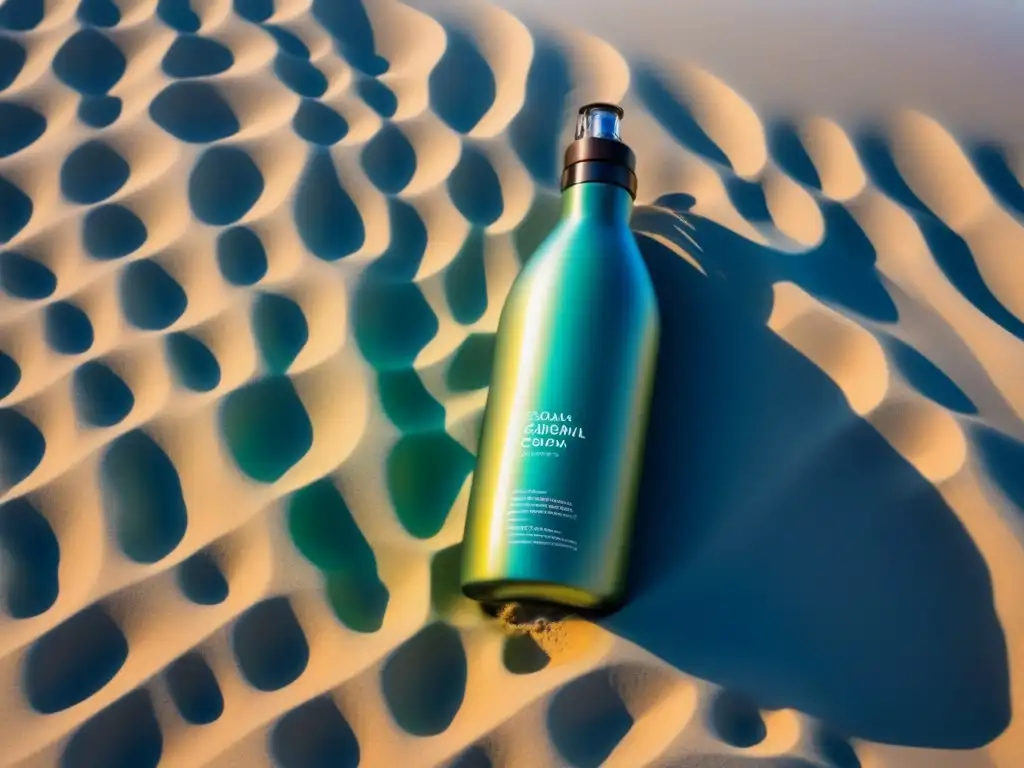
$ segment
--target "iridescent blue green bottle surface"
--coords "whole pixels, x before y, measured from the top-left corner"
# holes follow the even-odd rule
[[[524,267],[510,291],[499,322],[492,381],[486,405],[463,546],[462,583],[465,594],[480,601],[540,601],[587,609],[611,608],[622,601],[659,333],[658,311],[652,284],[628,223],[633,200],[629,190],[608,182],[577,183],[564,190],[561,220]]]

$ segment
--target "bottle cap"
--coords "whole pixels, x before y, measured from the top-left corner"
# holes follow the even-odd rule
[[[574,141],[566,148],[561,184],[561,190],[578,183],[595,182],[609,183],[624,187],[635,200],[637,186],[635,171],[635,154],[621,139],[620,126],[625,111],[619,105],[602,102],[594,102],[582,106],[579,110]]]

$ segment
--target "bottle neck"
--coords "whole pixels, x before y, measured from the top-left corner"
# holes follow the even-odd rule
[[[562,194],[562,217],[566,219],[577,219],[584,218],[606,223],[628,226],[633,207],[633,199],[626,189],[616,184],[593,181],[574,184],[566,188]]]

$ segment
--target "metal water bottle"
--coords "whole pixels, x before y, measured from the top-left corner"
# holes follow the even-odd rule
[[[634,152],[620,139],[621,107],[597,103],[581,107],[574,141],[567,147],[562,178],[562,209],[559,223],[526,263],[509,292],[499,322],[493,368],[469,502],[461,574],[462,591],[469,597],[484,602],[540,602],[585,609],[612,609],[624,601],[626,572],[658,344],[659,318],[654,290],[629,224],[637,187]]]

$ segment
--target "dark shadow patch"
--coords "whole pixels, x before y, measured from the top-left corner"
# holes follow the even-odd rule
[[[441,530],[460,491],[474,464],[474,456],[444,430],[403,435],[393,447],[387,458],[386,467],[387,486],[399,520],[410,535],[420,539],[429,539]]]
[[[398,725],[409,734],[422,737],[438,735],[446,730],[454,719],[463,703],[467,676],[467,661],[460,633],[454,628],[439,621],[426,626],[396,649],[384,664],[381,674],[381,683],[386,704]]]
[[[157,562],[171,553],[184,537],[188,522],[187,510],[177,470],[172,461],[158,444],[142,430],[135,429],[117,438],[106,451],[101,462],[100,474],[104,491],[104,509],[115,530],[115,538],[122,552],[134,562],[147,564]]]
[[[460,543],[436,552],[431,559],[430,574],[430,586],[431,606],[434,613],[440,617],[446,617],[463,599],[460,582],[462,543]]]
[[[239,617],[232,630],[232,641],[236,661],[246,681],[259,691],[276,691],[296,681],[306,668],[309,658],[309,645],[287,598],[283,597],[272,597],[254,605]]]
[[[61,768],[93,768],[100,766],[131,768],[157,768],[161,758],[163,746],[162,733],[147,689],[140,688],[131,692],[93,716],[71,737],[61,757]]]
[[[26,62],[27,56],[24,47],[13,38],[0,34],[0,91],[4,90],[16,80]]]
[[[104,261],[122,258],[139,249],[145,242],[148,236],[146,226],[131,209],[117,203],[98,206],[89,210],[84,216],[82,234],[84,247],[91,257]]]
[[[882,322],[897,322],[898,312],[876,269],[877,254],[870,240],[848,210],[839,203],[822,201],[820,207],[825,226],[825,234],[822,243],[813,251],[786,264],[786,255],[781,256],[775,268],[814,295],[826,302],[834,302],[860,315]]]
[[[103,428],[116,425],[128,416],[134,406],[134,395],[125,382],[107,366],[95,360],[86,362],[77,368],[73,376],[72,389],[76,412],[81,420],[92,427]]]
[[[347,135],[349,127],[345,119],[327,105],[314,100],[304,99],[300,104],[293,118],[292,126],[295,133],[308,142],[322,146],[331,146],[340,141]]]
[[[388,62],[375,52],[374,32],[365,8],[361,0],[312,0],[312,13],[314,17],[334,39],[340,53],[351,66],[366,75],[379,76],[388,70]]]
[[[85,352],[93,345],[94,333],[90,320],[84,311],[69,301],[58,301],[46,307],[44,318],[44,337],[48,345],[60,354],[77,355]]]
[[[1005,150],[1000,146],[990,143],[981,143],[970,149],[970,156],[978,173],[989,188],[1002,203],[1019,214],[1024,215],[1024,188],[1011,168]],[[2,87],[2,77],[0,77],[0,87]]]
[[[356,81],[356,91],[365,103],[381,117],[387,119],[393,117],[397,110],[398,104],[396,95],[388,86],[377,79],[364,77]]]
[[[177,569],[177,583],[183,595],[195,605],[215,605],[224,601],[229,593],[229,585],[216,559],[209,550],[200,550],[182,562]]]
[[[275,761],[283,768],[356,768],[360,761],[360,748],[354,732],[329,695],[323,695],[302,704],[284,715],[273,728],[270,735],[270,750]]]
[[[449,764],[448,768],[495,768],[485,748],[478,745],[474,745],[457,756],[453,762]]]
[[[767,734],[767,728],[759,709],[753,701],[739,694],[729,691],[720,691],[714,697],[709,709],[708,716],[710,729],[715,736],[728,745],[738,748],[749,748],[763,741]]]
[[[956,412],[966,414],[974,414],[978,412],[970,398],[940,369],[926,357],[910,345],[894,337],[883,338],[883,343],[893,360],[898,370],[917,391],[937,403]]]
[[[493,105],[496,95],[496,84],[493,71],[470,36],[458,29],[446,27],[447,44],[441,58],[430,73],[428,82],[430,104],[437,115],[454,130],[463,134],[469,133]]]
[[[966,241],[937,218],[930,216],[917,216],[917,223],[937,264],[949,280],[966,299],[991,320],[1019,339],[1024,341],[1024,322],[1002,304],[988,286]]]
[[[4,398],[16,388],[21,379],[21,370],[15,359],[3,351],[0,351],[0,399]]]
[[[46,442],[44,436],[30,419],[13,409],[0,409],[0,495],[26,479],[42,461],[46,448]]]
[[[240,470],[252,479],[265,483],[274,483],[309,452],[313,439],[313,427],[308,415],[291,381],[285,376],[276,376],[249,384],[229,394],[223,402],[220,417],[222,430],[232,455]]]
[[[886,140],[882,133],[875,131],[865,131],[853,137],[854,146],[869,177],[881,191],[898,203],[916,213],[929,213],[928,209],[907,184],[900,173],[895,163]]]
[[[819,726],[812,731],[811,743],[831,768],[863,768],[852,746],[847,740],[825,727]]]
[[[334,614],[345,626],[354,631],[364,633],[373,633],[381,628],[390,598],[390,594],[385,585],[378,578],[366,579],[348,569],[340,571],[326,572],[324,575],[326,596]]]
[[[526,675],[535,673],[545,668],[550,663],[550,658],[544,650],[539,646],[530,634],[520,634],[507,638],[504,643],[502,659],[504,667],[514,675]]]
[[[429,392],[424,385],[417,371],[410,367],[379,372],[377,382],[383,411],[396,427],[404,432],[417,432],[443,429],[445,421],[445,409]]]
[[[300,353],[309,339],[309,330],[305,315],[299,305],[286,296],[269,293],[259,293],[253,303],[252,316],[254,335],[264,363],[272,373],[284,373]]]
[[[723,179],[724,185],[729,199],[740,215],[749,222],[755,225],[774,225],[768,205],[763,186],[760,181],[743,179],[737,176],[730,176]]]
[[[121,79],[126,67],[126,59],[116,44],[101,32],[93,28],[82,28],[69,37],[55,55],[52,65],[54,73],[66,85],[84,95],[93,96],[103,95]]]
[[[175,39],[162,60],[162,70],[168,76],[182,79],[212,76],[227,71],[234,63],[234,57],[230,49],[214,39],[190,35],[181,35]]]
[[[274,11],[274,0],[233,0],[233,8],[235,13],[241,17],[253,23],[260,23],[265,21],[273,15]]]
[[[201,654],[196,651],[189,651],[170,664],[165,673],[166,682],[172,701],[184,720],[194,725],[203,725],[215,722],[223,712],[224,701],[215,675]]]
[[[0,245],[9,241],[27,225],[31,218],[34,206],[30,198],[15,184],[0,176]]]
[[[252,286],[265,276],[268,266],[267,254],[257,232],[242,225],[224,230],[217,237],[217,259],[220,272],[229,283],[238,286]]]
[[[77,17],[80,22],[93,26],[109,28],[115,26],[120,22],[121,16],[118,6],[111,0],[81,0],[77,10]]]
[[[47,126],[47,122],[44,116],[30,107],[14,102],[0,101],[0,158],[8,157],[28,147],[44,134]]]
[[[413,147],[398,127],[391,123],[386,123],[364,147],[361,154],[361,164],[369,179],[378,189],[386,194],[396,194],[402,191],[413,177],[417,166],[417,159]]]
[[[245,216],[262,194],[264,189],[264,179],[259,169],[246,151],[235,146],[214,146],[204,151],[196,163],[190,175],[188,190],[189,203],[196,217],[208,224],[220,226],[232,224]]]
[[[972,431],[975,444],[980,455],[981,462],[989,475],[995,482],[1020,514],[1024,516],[1024,474],[1019,470],[1024,464],[1024,443],[989,427],[977,426]]]
[[[770,154],[782,169],[793,179],[806,186],[821,191],[822,185],[818,172],[805,147],[796,125],[786,121],[778,121],[768,127],[766,139]]]
[[[273,66],[274,72],[282,84],[298,95],[307,98],[317,98],[323,95],[328,87],[328,81],[322,72],[306,59],[293,56],[284,52],[279,52],[275,58]]]
[[[186,310],[188,301],[184,291],[174,278],[156,261],[147,259],[130,263],[122,273],[120,293],[123,314],[131,324],[143,330],[162,330],[173,324]]]
[[[617,691],[612,687],[609,669],[598,669],[574,680],[563,687],[552,698],[547,717],[549,734],[559,754],[575,768],[598,768],[632,727],[633,720]]]
[[[412,282],[419,269],[427,245],[427,232],[425,224],[417,211],[410,203],[396,198],[387,198],[391,235],[390,241],[385,252],[371,262],[365,272],[367,281],[378,282]]]
[[[446,383],[451,392],[468,392],[486,388],[490,382],[495,345],[495,333],[472,333],[466,337],[455,353],[446,373]]]
[[[294,33],[280,26],[269,24],[265,24],[262,28],[273,37],[279,48],[283,52],[299,58],[310,58],[310,52],[305,43]]]
[[[236,134],[240,129],[238,118],[214,84],[204,81],[175,81],[164,88],[150,103],[149,112],[151,119],[166,132],[182,141],[192,143],[210,143]]]
[[[15,298],[29,301],[42,299],[51,295],[57,288],[57,278],[45,265],[18,252],[0,252],[0,289]]]
[[[197,33],[201,26],[201,19],[193,10],[191,6],[191,0],[159,0],[156,11],[158,17],[169,27],[185,34]]]
[[[455,206],[469,222],[479,227],[486,227],[498,219],[503,211],[503,197],[499,178],[486,156],[479,150],[469,145],[464,145],[461,158],[449,177],[447,183],[449,193]]]
[[[113,124],[121,114],[122,108],[122,100],[118,97],[106,95],[102,96],[89,96],[83,97],[78,106],[78,119],[85,125],[99,129]]]
[[[8,0],[0,6],[0,29],[23,32],[32,30],[42,22],[45,12],[44,0]]]
[[[353,518],[340,492],[330,479],[324,478],[295,492],[288,501],[288,530],[294,544],[304,557],[324,573],[329,601],[338,619],[349,628],[361,632],[374,632],[381,628],[389,599],[389,591],[379,579],[375,555]]]
[[[326,261],[335,261],[356,252],[365,243],[365,229],[360,213],[352,199],[344,190],[330,155],[325,149],[311,150],[307,164],[300,179],[293,209],[296,226],[306,248],[314,255]]]
[[[85,205],[101,202],[116,193],[127,181],[131,172],[130,166],[114,149],[104,142],[97,140],[90,140],[80,145],[70,153],[62,165],[60,177],[61,190],[65,198],[72,202]]]
[[[470,230],[461,248],[447,268],[444,278],[445,295],[454,319],[462,325],[471,325],[481,318],[486,311],[488,304],[485,263],[485,237],[482,230],[474,228]]]
[[[194,392],[209,392],[217,387],[221,379],[221,371],[216,358],[206,345],[196,337],[185,332],[176,332],[167,335],[165,343],[169,362],[176,379],[181,384]]]
[[[0,585],[5,610],[13,619],[26,619],[44,614],[55,602],[59,592],[59,576],[60,548],[58,540],[47,520],[27,498],[21,497],[0,505],[0,551],[4,557],[3,567],[4,579]]]
[[[128,655],[128,644],[121,630],[101,605],[93,604],[68,618],[44,634],[29,647],[23,666],[23,684],[25,694],[32,709],[43,714],[51,714],[63,711],[87,699],[102,689],[122,667]]]

